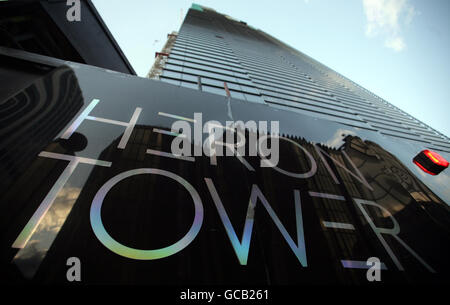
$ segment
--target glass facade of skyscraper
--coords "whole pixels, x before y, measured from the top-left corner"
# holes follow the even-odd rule
[[[163,68],[163,73],[159,76],[160,80],[182,86],[226,96],[229,91],[230,97],[257,103],[264,103],[273,107],[330,120],[351,126],[378,132],[385,136],[420,143],[425,147],[442,152],[450,153],[450,139],[398,108],[310,57],[294,49],[263,32],[253,28],[246,23],[218,13],[211,9],[193,5],[186,17]]]
[[[0,266],[2,282],[29,284],[148,284],[161,294],[161,284],[179,288],[171,300],[181,301],[180,291],[192,285],[229,285],[238,293],[252,285],[270,292],[274,285],[343,284],[372,285],[396,283],[447,283],[450,270],[450,184],[448,139],[410,116],[316,61],[240,21],[194,4],[179,32],[170,34],[149,75],[150,79],[0,46],[0,184]],[[225,292],[218,287],[211,287],[227,304]]]

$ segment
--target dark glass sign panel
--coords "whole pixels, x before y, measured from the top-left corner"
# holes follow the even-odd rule
[[[67,63],[55,68],[41,67],[40,73],[21,71],[31,79],[27,85],[2,98],[0,102],[1,166],[1,265],[5,281],[47,283],[66,283],[67,259],[75,257],[82,263],[83,283],[206,284],[236,284],[367,283],[367,260],[373,256],[379,259],[383,283],[446,282],[446,275],[450,270],[450,210],[449,175],[447,170],[434,177],[421,172],[410,160],[424,148],[408,142],[394,142],[378,133],[253,103],[82,65]],[[184,121],[194,134],[200,132],[202,142],[189,141],[191,151],[200,149],[208,134],[202,132],[204,123],[212,120],[224,125],[229,121],[280,122],[279,161],[276,167],[263,167],[262,156],[182,156],[173,154],[171,148],[177,133],[170,128],[175,121]],[[243,140],[247,143],[257,130],[247,129]],[[264,135],[271,144],[275,143],[270,133]]]

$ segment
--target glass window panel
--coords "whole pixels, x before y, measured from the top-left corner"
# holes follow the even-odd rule
[[[187,50],[187,55],[196,55],[200,57],[200,58],[204,58],[210,60],[215,60],[221,62],[225,61],[227,62],[231,62],[237,64],[239,63],[237,61],[233,59],[215,56],[214,55],[214,54],[209,53],[207,54],[191,50]]]
[[[241,89],[239,85],[238,84],[228,83],[227,84],[228,88],[231,89],[238,90],[240,91]]]
[[[210,72],[219,73],[227,74],[231,74],[231,72],[215,68],[203,65],[192,63],[186,62],[185,65],[186,67],[199,69],[206,70]]]
[[[247,101],[252,102],[260,103],[264,103],[263,99],[259,96],[248,94],[244,94],[245,97]]]
[[[201,80],[202,84],[207,84],[216,86],[221,87],[223,87],[223,81],[220,81],[207,78],[202,78]]]
[[[235,82],[237,82],[236,78],[228,76],[222,75],[220,75],[216,74],[216,78],[218,78],[224,81],[231,82],[237,83]]]
[[[182,69],[182,66],[179,66],[170,64],[166,64],[164,67],[164,69],[174,70],[176,71],[180,71],[181,73]]]
[[[226,61],[210,58],[208,57],[204,57],[192,54],[189,54],[185,59],[190,61],[195,60],[195,62],[204,63],[209,65],[213,65],[219,67],[231,67],[243,73],[247,71],[240,69],[240,66],[229,62],[224,62]]]
[[[180,81],[178,80],[169,79],[162,77],[160,79],[161,81],[176,85],[180,85]]]
[[[189,81],[197,83],[198,79],[198,76],[190,75],[186,74],[183,74],[182,77],[183,80]]]
[[[188,73],[196,75],[199,75],[201,71],[199,70],[186,67],[183,67],[183,73]]]
[[[203,65],[198,64],[189,62],[185,62],[185,66],[192,68],[201,69],[203,69]]]
[[[189,62],[201,64],[203,64],[204,61],[200,59],[192,58],[188,58],[190,57],[186,58],[186,61]]]
[[[212,72],[210,73],[211,77],[213,77],[219,80],[226,81],[234,82],[236,81],[234,77],[229,76],[222,74],[216,73],[212,73]]]
[[[196,89],[198,90],[198,84],[188,82],[182,81],[181,84],[181,86],[189,88]]]
[[[207,86],[208,85],[203,85],[202,88],[203,91],[212,93],[219,94],[225,96],[226,96],[226,92],[225,89],[221,89],[213,87]]]
[[[224,81],[237,82],[236,78],[221,74],[205,71],[195,69],[187,67],[183,67],[183,72],[192,74],[197,75],[199,75],[203,77],[214,78]]]
[[[283,96],[278,93],[270,91],[264,90],[261,91],[261,92],[270,96],[275,97],[280,97],[280,98]],[[292,98],[294,98],[293,96]]]
[[[175,46],[171,49],[171,52],[176,52],[180,54],[183,54],[187,52],[183,49]]]
[[[249,76],[246,74],[246,70],[236,67],[233,67],[233,69],[236,73],[236,71],[245,75],[246,75],[247,78]]]
[[[199,74],[202,76],[215,78],[219,78],[219,79],[221,78],[220,75],[219,75],[215,73],[204,71],[199,71]]]
[[[169,57],[169,59],[171,59],[184,60],[184,56],[179,55],[175,54],[170,54]]]
[[[172,48],[170,53],[169,57],[172,55],[183,56],[186,54],[184,53],[186,52],[182,51]]]
[[[190,44],[186,46],[204,51],[217,53],[218,54],[231,55],[233,54],[229,52],[231,51],[228,51],[221,47],[217,47],[209,45],[193,43]]]
[[[237,79],[237,82],[240,84],[249,85],[253,85],[251,81],[242,79]]]
[[[231,97],[234,98],[245,100],[244,94],[240,92],[232,91],[230,91]]]
[[[169,63],[174,64],[183,65],[184,62],[180,60],[170,58],[166,61]]]
[[[214,58],[220,60],[224,59],[225,60],[231,61],[237,63],[237,61],[232,57],[220,54],[217,54],[217,52],[211,52],[203,51],[199,50],[187,49],[187,51],[196,54],[203,56]]]
[[[248,75],[246,74],[235,72],[234,71],[234,76],[246,79],[248,79]]]
[[[173,78],[177,78],[181,79],[181,73],[165,70],[164,70],[162,74],[164,76]]]
[[[174,46],[173,47],[173,48],[177,48],[182,49],[186,46],[182,43],[180,42],[175,42]]]
[[[258,92],[255,88],[247,86],[241,85],[241,90],[245,92],[256,94],[258,94]]]
[[[232,75],[232,72],[228,71],[218,68],[211,67],[207,66],[205,66],[204,69],[215,73],[230,74]]]

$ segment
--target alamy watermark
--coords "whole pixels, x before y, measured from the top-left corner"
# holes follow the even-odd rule
[[[194,113],[194,120],[190,119],[194,124],[192,133],[191,124],[186,120],[179,120],[174,122],[171,127],[171,133],[176,136],[172,142],[171,149],[173,155],[186,157],[199,156],[205,155],[211,158],[211,163],[215,164],[215,157],[220,156],[234,156],[238,157],[251,156],[259,156],[263,159],[259,162],[261,167],[273,167],[277,166],[279,159],[279,121],[270,121],[270,132],[268,129],[268,121],[256,121],[226,121],[225,125],[213,120],[202,124],[202,113]],[[207,134],[206,138],[203,142],[203,133]],[[191,146],[192,142],[194,146],[193,152]]]
[[[67,0],[66,5],[69,6],[70,6],[66,13],[66,17],[69,22],[77,21],[81,21],[81,5],[80,0]]]
[[[66,266],[70,266],[67,271],[66,273],[66,277],[69,282],[73,282],[75,281],[80,282],[81,280],[81,262],[79,258],[77,257],[71,257],[67,259]]]
[[[367,280],[371,282],[376,281],[378,282],[381,281],[381,263],[378,257],[371,257],[367,260],[366,264],[370,267],[367,272],[366,275]]]

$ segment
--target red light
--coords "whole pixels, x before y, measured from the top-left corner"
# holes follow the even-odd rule
[[[436,175],[438,174],[449,166],[449,162],[442,157],[442,156],[435,152],[428,150],[424,150],[414,157],[413,162],[420,168],[425,172],[431,175]]]
[[[434,173],[429,171],[419,163],[417,161],[413,160],[414,163],[425,172],[431,175],[437,175]]]
[[[424,154],[434,163],[448,168],[449,162],[445,160],[442,156],[435,152],[430,151],[428,150],[424,150]]]

